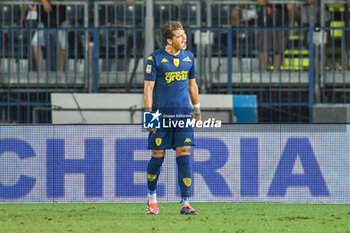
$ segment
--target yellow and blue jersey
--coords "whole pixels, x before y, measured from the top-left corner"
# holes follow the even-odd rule
[[[191,106],[189,100],[189,94],[188,87],[189,79],[196,78],[194,57],[193,53],[187,50],[183,50],[176,56],[170,54],[165,51],[164,47],[153,52],[147,59],[145,70],[145,80],[155,82],[155,86],[153,92],[153,110],[160,109],[161,112],[174,113],[182,113],[186,114],[191,113]]]

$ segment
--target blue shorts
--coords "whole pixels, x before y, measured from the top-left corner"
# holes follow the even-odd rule
[[[188,146],[194,146],[196,145],[194,139],[194,133],[192,128],[171,128],[169,129],[159,129],[154,133],[149,133],[148,142],[148,149],[154,149],[158,150],[169,149],[176,149],[177,147]]]

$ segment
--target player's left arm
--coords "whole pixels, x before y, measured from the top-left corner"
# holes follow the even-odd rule
[[[191,79],[189,79],[189,93],[192,104],[194,108],[193,112],[196,120],[197,122],[200,118],[200,113],[199,96],[199,92],[195,77]]]

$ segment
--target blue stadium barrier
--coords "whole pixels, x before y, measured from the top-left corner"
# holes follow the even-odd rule
[[[348,103],[347,90],[350,82],[348,78],[348,62],[345,55],[346,45],[345,41],[349,28],[336,29],[344,31],[341,42],[342,54],[341,69],[314,66],[315,59],[314,54],[316,48],[312,41],[305,38],[312,38],[314,34],[314,28],[276,28],[272,29],[282,39],[286,33],[304,35],[303,39],[298,39],[296,46],[292,40],[286,41],[286,47],[279,71],[268,70],[260,71],[256,43],[256,38],[251,36],[264,30],[260,28],[210,28],[202,27],[200,28],[186,28],[188,36],[188,48],[196,55],[196,68],[198,76],[198,83],[201,93],[217,94],[224,93],[252,95],[257,95],[258,115],[259,122],[310,122],[312,118],[312,104],[316,102],[333,103]],[[69,47],[66,57],[66,69],[62,72],[58,71],[58,45],[53,42],[53,47],[44,49],[45,67],[43,73],[35,70],[30,41],[35,31],[51,31],[54,35],[58,33],[57,29],[0,28],[0,73],[1,77],[0,84],[0,103],[1,107],[0,122],[28,123],[33,122],[50,123],[50,101],[49,96],[51,92],[90,92],[94,93],[123,92],[139,93],[143,91],[143,83],[144,61],[147,56],[144,52],[143,44],[144,28],[106,28],[60,28],[65,31]],[[336,49],[334,40],[330,40],[330,61],[336,62]],[[320,65],[325,59],[327,50],[320,49]],[[41,111],[34,120],[32,116],[36,108],[48,108]],[[235,35],[246,35],[238,41]],[[329,32],[333,28],[321,28]],[[155,48],[163,46],[155,42]],[[55,62],[53,66],[49,65],[51,61]],[[315,77],[320,72],[320,76]]]
[[[349,54],[349,33],[350,28],[338,27],[325,27],[320,30],[326,34],[323,39],[325,43],[321,45],[320,49],[321,51],[320,72],[320,76],[318,82],[322,85],[315,94],[318,103],[349,103],[349,98],[347,92],[350,83],[349,74],[350,69]],[[334,33],[341,34],[337,37],[332,35]]]

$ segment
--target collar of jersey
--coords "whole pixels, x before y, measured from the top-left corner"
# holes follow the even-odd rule
[[[175,55],[168,53],[165,49],[165,47],[163,47],[163,51],[167,54],[174,57],[178,57],[182,54],[183,50],[181,50],[179,54]]]

